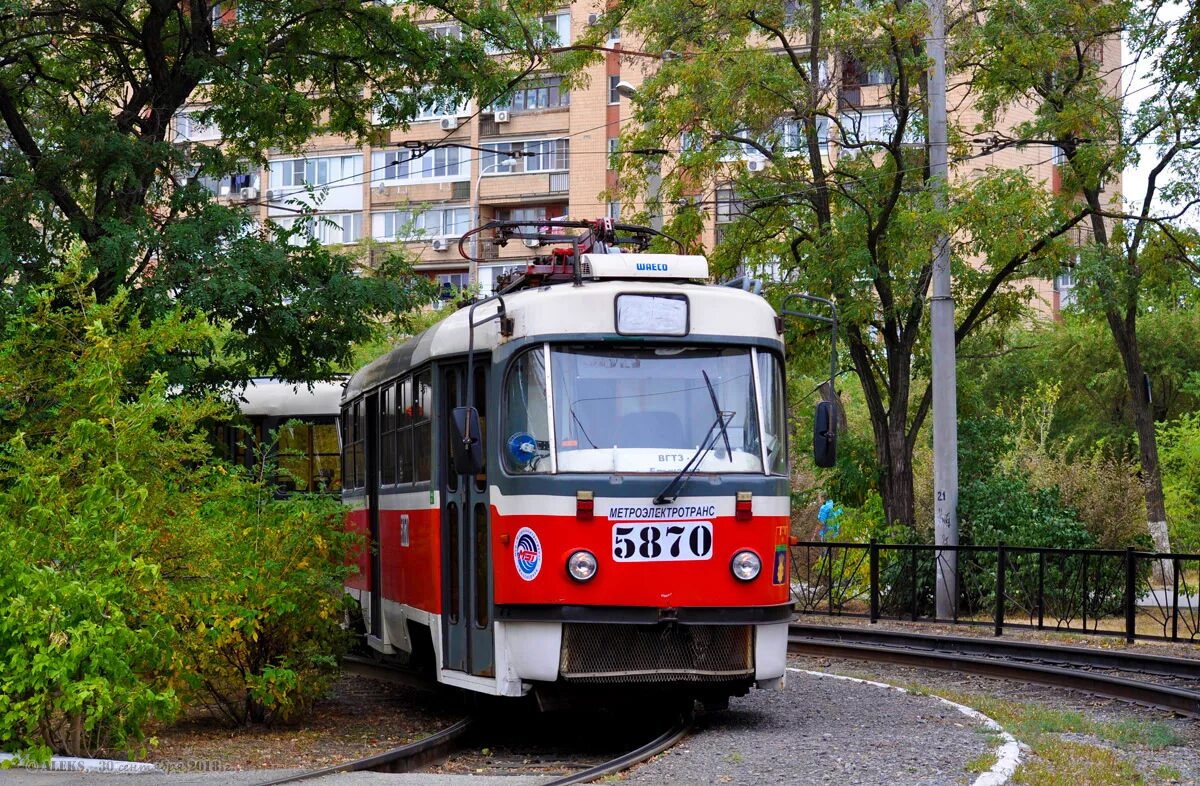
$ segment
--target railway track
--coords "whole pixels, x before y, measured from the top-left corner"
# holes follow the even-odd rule
[[[259,783],[254,786],[273,786],[317,779],[341,773],[367,771],[399,773],[416,771],[444,761],[466,747],[473,734],[487,723],[469,715],[442,730],[419,741],[377,754],[329,767],[286,776]],[[691,729],[692,717],[681,715],[675,723],[648,742],[599,763],[586,766],[575,772],[546,781],[545,786],[570,786],[587,783],[626,770],[668,749],[681,740]],[[365,658],[352,657],[345,660],[345,670],[359,675],[435,691],[438,686],[406,670],[382,665]]]
[[[849,658],[968,673],[1069,688],[1200,718],[1200,662],[1188,659],[1083,648],[932,634],[921,634],[842,627],[794,624],[789,627],[789,651],[799,654]]]

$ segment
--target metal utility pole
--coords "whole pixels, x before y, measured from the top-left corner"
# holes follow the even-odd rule
[[[932,355],[935,546],[958,546],[958,526],[957,511],[958,489],[955,326],[954,305],[951,292],[949,238],[943,232],[935,238],[932,283],[933,294],[931,306]],[[944,0],[929,0],[930,32],[925,44],[932,64],[928,79],[928,153],[931,177],[930,184],[935,190],[935,209],[940,215],[945,212],[948,174]],[[957,554],[953,551],[937,551],[936,615],[945,620],[954,616],[957,596]]]

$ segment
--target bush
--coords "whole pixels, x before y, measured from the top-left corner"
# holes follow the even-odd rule
[[[1158,427],[1159,451],[1165,498],[1173,550],[1200,554],[1200,413],[1191,413]]]
[[[168,395],[167,379],[151,370],[164,355],[202,350],[210,330],[204,322],[174,315],[143,325],[119,297],[100,307],[82,294],[84,288],[67,274],[54,285],[32,294],[0,324],[0,546],[0,705],[0,747],[41,758],[53,753],[81,754],[135,748],[148,722],[170,720],[199,686],[216,685],[233,695],[248,695],[246,720],[284,716],[316,695],[337,651],[340,617],[335,611],[348,541],[335,502],[308,498],[273,501],[269,485],[213,462],[200,423],[220,412],[215,402]],[[253,659],[230,665],[244,651],[253,651]],[[213,645],[210,658],[197,655]]]
[[[304,710],[324,691],[350,641],[341,625],[345,599],[341,584],[349,569],[347,559],[355,537],[342,530],[343,509],[334,498],[323,495],[298,495],[276,500],[268,484],[241,476],[225,479],[201,508],[202,518],[209,523],[204,560],[193,566],[196,576],[179,587],[186,612],[184,651],[188,659],[188,697],[206,706],[235,726],[288,719]]]

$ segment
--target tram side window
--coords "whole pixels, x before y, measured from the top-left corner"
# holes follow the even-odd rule
[[[550,471],[549,452],[549,429],[546,390],[545,354],[541,346],[521,354],[511,365],[505,383],[503,409],[503,453],[505,469],[513,474],[545,473]]]
[[[281,487],[293,491],[339,491],[341,485],[338,468],[338,453],[336,427],[332,422],[306,422],[292,421],[281,425],[277,435],[277,453]]]
[[[785,398],[781,366],[777,357],[770,352],[760,351],[758,355],[759,375],[759,385],[762,397],[763,423],[763,432],[767,453],[768,473],[785,476],[788,472],[787,465]]]
[[[483,464],[479,472],[475,477],[475,486],[478,491],[485,491],[487,487],[486,477],[487,471],[487,458],[488,452],[486,448],[488,431],[487,406],[487,369],[485,365],[477,365],[474,370],[474,399],[472,403],[479,415],[480,439],[485,448],[482,452]]]
[[[431,419],[432,401],[431,371],[427,369],[418,373],[414,379],[413,434],[414,468],[414,482],[431,481],[432,457],[432,423]]]
[[[397,418],[398,483],[412,483],[414,478],[413,453],[413,414],[414,410],[413,387],[411,378],[405,378],[397,384],[397,399],[399,403]]]
[[[395,386],[389,385],[381,391],[379,398],[379,426],[380,476],[379,480],[381,485],[393,485],[397,482],[396,475],[396,402]]]
[[[351,406],[344,406],[341,413],[341,423],[342,445],[341,451],[342,475],[345,480],[345,488],[352,488],[354,472],[353,467],[353,457],[352,436],[350,428],[351,414]]]
[[[366,484],[366,470],[364,438],[365,434],[365,408],[363,399],[359,399],[353,403],[352,427],[354,446],[354,487],[363,488]]]

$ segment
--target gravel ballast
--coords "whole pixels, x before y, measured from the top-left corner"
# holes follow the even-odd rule
[[[971,783],[977,775],[967,767],[996,749],[1000,741],[983,725],[933,697],[907,694],[876,686],[790,672],[783,691],[757,691],[731,700],[729,711],[701,716],[694,734],[672,750],[637,768],[627,780],[633,784],[837,784],[841,786],[945,786]]]

